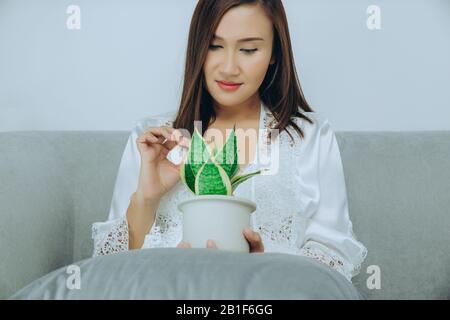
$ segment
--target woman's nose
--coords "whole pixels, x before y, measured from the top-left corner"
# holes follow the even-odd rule
[[[229,76],[235,75],[239,74],[239,67],[237,59],[234,54],[229,54],[224,57],[223,65],[222,63],[222,69],[223,73]]]

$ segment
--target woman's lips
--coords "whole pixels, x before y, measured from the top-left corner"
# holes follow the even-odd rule
[[[216,81],[220,88],[227,91],[237,91],[235,90],[239,89],[242,84],[236,83],[228,83],[220,81]]]

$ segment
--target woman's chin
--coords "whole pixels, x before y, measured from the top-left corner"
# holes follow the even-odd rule
[[[225,108],[228,107],[232,107],[243,103],[248,99],[243,98],[242,95],[238,95],[233,93],[231,94],[217,94],[213,96],[214,100],[220,105]]]

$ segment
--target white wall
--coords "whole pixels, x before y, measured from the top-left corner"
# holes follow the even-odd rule
[[[70,1],[38,0],[0,0],[0,131],[37,130],[129,130],[138,119],[178,108],[189,23],[196,1],[192,0],[77,0]],[[284,0],[289,22],[299,76],[307,99],[315,110],[327,115],[336,131],[379,131],[450,130],[450,1],[444,0],[302,0]],[[81,30],[69,30],[66,25],[69,16],[66,12],[67,6],[75,4],[81,8]],[[381,30],[368,30],[366,23],[369,14],[365,11],[369,5],[378,5],[381,10]]]

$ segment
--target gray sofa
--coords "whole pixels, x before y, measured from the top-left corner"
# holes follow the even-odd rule
[[[356,235],[367,246],[369,253],[360,274],[353,279],[356,286],[368,299],[450,299],[450,131],[437,132],[368,133],[356,132],[336,132],[345,171],[350,213]],[[62,266],[90,257],[92,251],[91,222],[106,220],[119,163],[129,132],[42,132],[5,132],[0,134],[0,297],[5,299],[32,281]],[[381,289],[370,289],[367,285],[369,265],[380,267]]]

